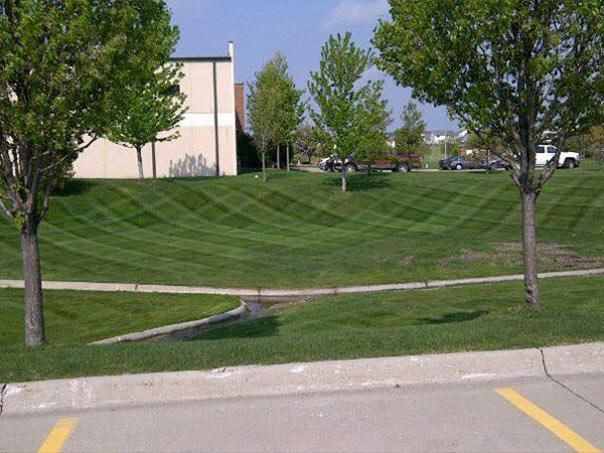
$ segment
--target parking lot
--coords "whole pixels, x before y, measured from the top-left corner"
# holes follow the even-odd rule
[[[3,415],[0,419],[0,451],[211,451],[478,451],[599,451],[604,445],[604,376],[590,374],[563,378],[559,383],[546,378],[517,379],[508,381],[446,385],[406,386],[362,391],[295,394],[273,397],[252,397],[217,399],[171,404],[161,404],[67,413],[48,413],[37,415]]]

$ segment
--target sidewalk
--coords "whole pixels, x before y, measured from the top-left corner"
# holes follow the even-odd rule
[[[345,287],[297,289],[228,288],[204,287],[115,283],[72,282],[46,281],[42,283],[44,290],[63,290],[109,292],[153,293],[178,294],[221,295],[253,299],[287,298],[360,293],[371,293],[387,291],[429,289],[459,286],[465,286],[520,281],[525,278],[522,274],[500,276],[446,280],[438,280],[393,284],[372,285]],[[545,279],[604,275],[604,268],[540,273],[538,278]],[[25,283],[21,280],[0,280],[0,288],[23,288]]]
[[[11,384],[5,385],[2,392],[3,410],[4,414],[25,414],[49,411],[66,411],[118,407],[130,405],[207,400],[221,398],[252,397],[307,394],[389,388],[417,385],[494,381],[516,378],[549,378],[563,376],[604,373],[604,342],[588,344],[535,349],[477,352],[306,363],[279,365],[224,368],[210,371],[197,371],[86,378]]]

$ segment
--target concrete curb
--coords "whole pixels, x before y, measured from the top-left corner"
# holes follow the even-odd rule
[[[240,307],[232,310],[199,320],[176,324],[164,326],[139,332],[121,335],[90,343],[88,345],[106,345],[138,341],[158,341],[170,339],[176,340],[180,340],[193,337],[215,325],[242,318],[252,311],[245,302],[241,302]]]
[[[305,289],[268,289],[197,287],[185,286],[106,283],[43,281],[43,288],[47,290],[63,290],[109,292],[154,293],[177,294],[221,295],[259,299],[303,297],[376,292],[427,289],[435,289],[447,287],[462,286],[521,281],[525,278],[522,274],[489,277],[404,283],[345,287]],[[545,279],[604,275],[604,267],[594,269],[539,273],[539,279]],[[0,280],[0,288],[16,288],[21,289],[25,286],[22,280]]]
[[[108,408],[134,404],[148,404],[224,398],[283,395],[385,388],[397,386],[495,381],[514,378],[547,378],[544,365],[551,376],[577,375],[584,372],[604,374],[604,342],[590,344],[536,349],[462,353],[276,365],[226,368],[209,371],[198,371],[101,377],[35,382],[8,385],[4,393],[4,415]]]

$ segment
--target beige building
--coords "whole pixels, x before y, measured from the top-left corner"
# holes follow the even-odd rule
[[[170,177],[220,176],[237,174],[236,121],[234,66],[234,44],[229,43],[227,56],[175,58],[174,62],[182,63],[182,70],[185,75],[180,84],[180,89],[187,97],[185,104],[189,109],[179,126],[180,138],[173,141],[147,145],[143,150],[143,162],[146,176]],[[104,139],[97,141],[79,156],[74,165],[75,176],[79,178],[138,178],[136,154],[135,150],[117,145]]]

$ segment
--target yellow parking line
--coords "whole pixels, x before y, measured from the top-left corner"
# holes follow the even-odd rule
[[[54,427],[43,444],[38,451],[38,453],[60,453],[65,443],[77,424],[78,420],[77,418],[66,418],[60,420]]]
[[[511,388],[500,388],[495,391],[518,409],[536,421],[566,443],[577,452],[586,453],[601,453],[601,451],[554,417],[528,400]]]

